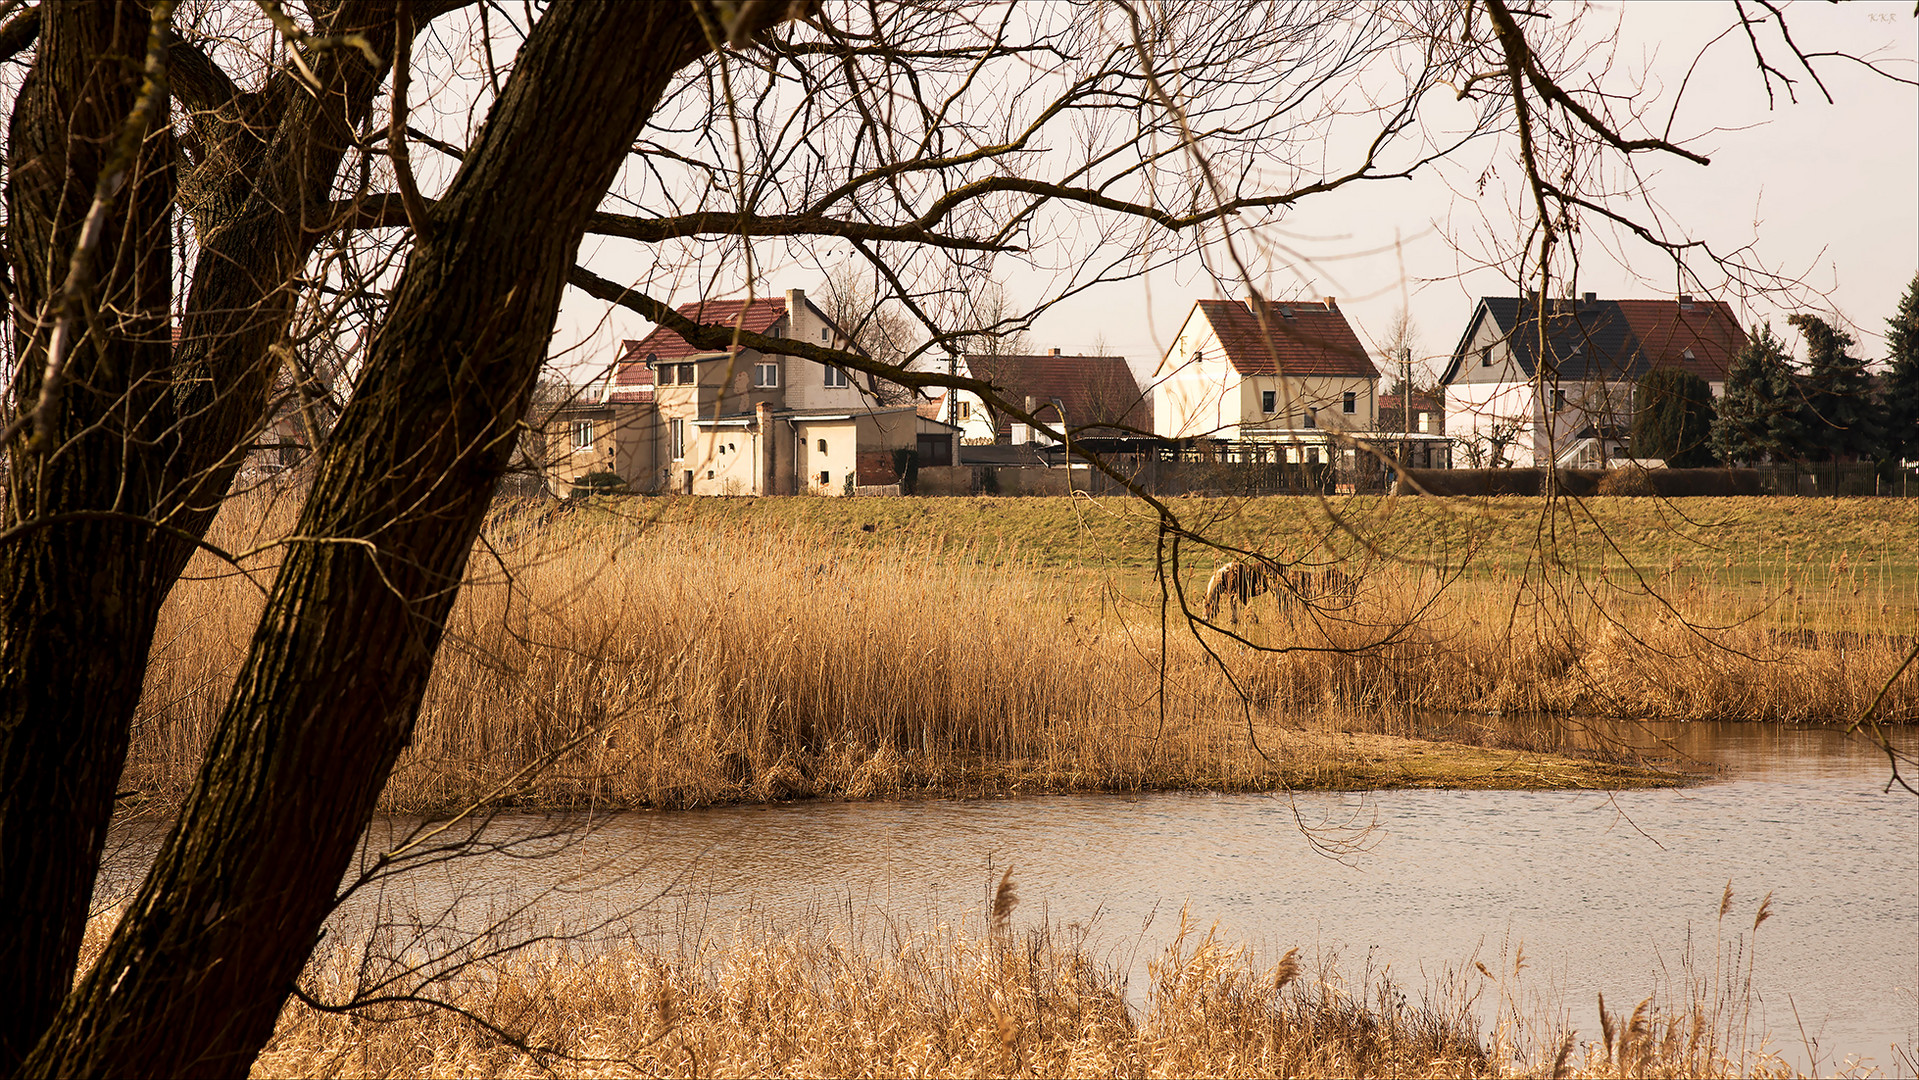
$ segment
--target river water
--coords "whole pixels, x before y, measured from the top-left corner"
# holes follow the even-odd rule
[[[384,894],[408,910],[501,911],[525,902],[532,919],[579,922],[643,907],[624,927],[719,935],[745,924],[775,931],[840,924],[856,935],[889,926],[978,920],[994,881],[1010,865],[1021,902],[1015,922],[1091,927],[1092,941],[1145,986],[1145,966],[1187,919],[1257,947],[1267,960],[1296,945],[1308,963],[1333,957],[1348,980],[1383,971],[1412,992],[1435,987],[1479,961],[1508,974],[1521,947],[1526,961],[1515,987],[1531,1015],[1556,1017],[1596,1040],[1596,994],[1623,1012],[1656,989],[1678,990],[1690,951],[1694,972],[1712,973],[1716,948],[1751,974],[1753,1026],[1797,1067],[1829,1070],[1855,1054],[1893,1075],[1910,1074],[1919,1036],[1919,800],[1893,787],[1884,754],[1834,731],[1751,725],[1636,725],[1632,737],[1718,771],[1715,779],[1689,788],[1609,793],[1404,791],[1284,796],[1173,794],[796,805],[614,815],[535,859],[539,846],[424,868]],[[494,835],[529,834],[557,823],[532,816],[496,820]],[[1770,917],[1754,931],[1753,920],[1767,893]],[[1919,751],[1919,732],[1900,732],[1903,747]],[[1734,898],[1723,921],[1718,907],[1729,884]]]

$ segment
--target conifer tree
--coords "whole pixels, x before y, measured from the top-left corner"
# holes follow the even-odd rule
[[[1854,460],[1875,456],[1881,449],[1885,425],[1864,361],[1848,353],[1855,339],[1814,314],[1792,315],[1787,322],[1801,331],[1808,344],[1808,370],[1801,413],[1802,456],[1810,460]]]
[[[1654,368],[1637,383],[1631,437],[1632,454],[1637,458],[1663,458],[1671,468],[1698,468],[1711,465],[1714,460],[1710,439],[1715,413],[1710,386],[1696,374],[1669,368]]]
[[[1892,468],[1902,459],[1919,459],[1919,274],[1915,276],[1892,318],[1887,320],[1887,359],[1890,367],[1885,380],[1884,403],[1885,435],[1880,458]]]
[[[1751,333],[1731,366],[1725,392],[1718,405],[1710,441],[1714,454],[1723,462],[1757,463],[1763,459],[1788,460],[1798,455],[1801,428],[1797,411],[1801,399],[1784,347],[1767,324]]]

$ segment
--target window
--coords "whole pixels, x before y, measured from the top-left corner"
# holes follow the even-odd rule
[[[1356,414],[1356,392],[1352,391],[1344,392],[1342,407],[1342,411],[1346,414]]]
[[[830,472],[822,470],[818,475],[818,484],[822,487],[826,487],[830,486]]]
[[[1308,407],[1304,413],[1303,422],[1304,427],[1310,429],[1316,427],[1316,408]]]
[[[1482,367],[1491,367],[1491,351],[1490,347],[1483,347],[1480,352],[1480,363]]]
[[[1552,410],[1556,412],[1564,411],[1565,407],[1565,391],[1562,389],[1554,389],[1552,392]]]
[[[833,367],[826,367],[824,377],[824,385],[828,388],[845,388],[848,384],[847,376],[844,371]]]
[[[963,422],[971,419],[972,411],[972,406],[970,402],[964,401],[957,402],[957,418]]]
[[[829,332],[828,328],[822,327],[820,334],[820,339],[823,341],[829,341]]]
[[[1307,463],[1316,465],[1320,463],[1320,449],[1317,447],[1309,447],[1306,451]]]
[[[826,439],[819,439],[817,442],[817,449],[819,453],[824,454],[828,453],[828,445]]]
[[[669,440],[671,457],[676,460],[685,458],[686,444],[685,419],[680,418],[674,418],[669,421]]]
[[[1261,391],[1260,395],[1262,412],[1269,415],[1276,411],[1276,391],[1266,390],[1268,391]]]
[[[779,386],[779,365],[775,363],[762,363],[755,365],[754,384],[755,388],[775,388]]]
[[[678,383],[682,385],[693,385],[697,383],[697,369],[695,365],[690,363],[677,365]]]
[[[574,452],[590,452],[594,445],[594,426],[591,420],[577,420],[572,423],[572,447]]]

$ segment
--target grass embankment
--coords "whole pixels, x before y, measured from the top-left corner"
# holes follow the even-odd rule
[[[1903,503],[1855,502],[1847,567],[1808,568],[1814,546],[1778,544],[1799,578],[1791,593],[1753,597],[1747,584],[1653,568],[1656,599],[1630,574],[1526,574],[1513,537],[1537,530],[1537,504],[1484,505],[1348,502],[1360,527],[1404,554],[1430,525],[1426,556],[1455,551],[1486,560],[1422,567],[1351,554],[1345,565],[1365,574],[1353,605],[1284,616],[1262,597],[1241,630],[1269,653],[1163,615],[1147,563],[1155,538],[1137,505],[1114,500],[619,500],[545,523],[509,516],[490,527],[456,611],[413,743],[383,798],[387,810],[433,810],[481,797],[543,805],[687,806],[763,799],[1181,788],[1576,787],[1662,783],[1650,771],[1594,760],[1573,725],[1478,725],[1435,720],[1437,713],[1539,713],[1702,719],[1839,720],[1864,708],[1904,655],[1896,632],[1913,612],[1909,569],[1878,543],[1902,522]],[[135,743],[130,786],[164,797],[183,790],[250,634],[271,559],[263,555],[249,579],[204,560],[168,601]],[[1311,550],[1312,499],[1189,504],[1217,535],[1289,536],[1296,555]],[[216,540],[236,548],[274,530],[275,514],[223,518]],[[1794,598],[1838,596],[1818,622],[1848,639],[1780,637],[1807,623]],[[1909,671],[1882,703],[1886,717],[1910,721],[1919,709],[1919,671]],[[1644,522],[1628,517],[1608,525],[1621,540]],[[1311,555],[1322,561],[1341,554],[1337,537]],[[1186,582],[1195,599],[1210,558]]]

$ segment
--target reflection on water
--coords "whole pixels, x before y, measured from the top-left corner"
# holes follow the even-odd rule
[[[1723,934],[1748,936],[1759,899],[1770,891],[1773,909],[1753,948],[1756,1021],[1804,1068],[1808,1039],[1827,1068],[1848,1053],[1869,1056],[1889,1071],[1900,1067],[1890,1045],[1919,1045],[1919,802],[1887,785],[1883,753],[1831,731],[1753,725],[1643,724],[1613,732],[1657,756],[1716,767],[1718,779],[1692,788],[1611,793],[1392,791],[1369,795],[1072,797],[777,806],[616,815],[551,859],[484,856],[428,869],[405,880],[408,904],[427,910],[459,894],[491,911],[541,896],[541,917],[579,921],[646,903],[664,930],[712,932],[750,922],[776,929],[837,919],[857,928],[892,919],[922,924],[977,916],[998,870],[1014,865],[1023,922],[1093,923],[1143,985],[1145,960],[1174,933],[1182,905],[1196,921],[1266,949],[1339,956],[1349,975],[1368,965],[1414,988],[1523,944],[1529,965],[1520,985],[1552,996],[1586,1038],[1596,1038],[1595,994],[1629,1005],[1677,975],[1689,944],[1710,965],[1718,901],[1729,881],[1736,897]],[[1300,822],[1352,839],[1352,826],[1373,825],[1363,851],[1340,861],[1314,850]],[[527,831],[554,825],[553,818],[506,818],[494,828]]]

